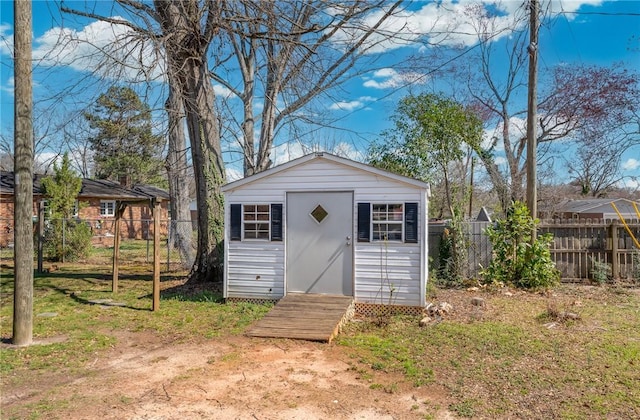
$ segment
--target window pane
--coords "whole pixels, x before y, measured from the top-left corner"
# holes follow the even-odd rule
[[[402,241],[402,222],[404,217],[403,210],[403,204],[373,204],[372,220],[373,222],[373,240],[377,240]]]
[[[270,221],[270,205],[266,204],[258,205],[254,204],[243,205],[244,235],[244,239],[269,239]]]
[[[389,205],[389,219],[387,220],[402,221],[403,219],[403,208],[402,204],[392,204],[394,205]]]

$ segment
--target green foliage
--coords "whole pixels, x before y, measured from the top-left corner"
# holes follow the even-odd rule
[[[467,261],[467,252],[468,246],[466,237],[463,228],[463,219],[461,209],[455,208],[454,213],[449,226],[444,232],[439,245],[438,285],[444,287],[458,287],[462,285],[464,280]]]
[[[133,184],[142,183],[166,186],[167,182],[164,172],[161,156],[164,141],[163,136],[152,134],[152,122],[150,109],[131,88],[114,86],[99,97],[92,112],[86,112],[84,116],[96,133],[89,139],[95,153],[95,177],[102,179],[118,180],[123,177],[127,177]]]
[[[476,114],[456,101],[441,94],[421,94],[407,96],[401,100],[396,111],[392,117],[394,128],[383,132],[382,139],[370,147],[368,160],[373,166],[441,186],[443,190],[441,197],[446,200],[446,206],[452,214],[456,202],[463,200],[466,193],[467,187],[464,179],[467,175],[454,176],[455,171],[463,172],[465,164],[460,164],[467,154],[468,147],[474,148],[481,141],[483,126]],[[434,210],[444,206],[430,206]]]
[[[91,250],[91,244],[92,232],[90,227],[87,223],[80,220],[72,219],[53,219],[48,222],[44,234],[44,241],[43,250],[46,258],[53,261],[60,261],[69,262],[88,257]]]
[[[604,262],[597,260],[593,260],[592,265],[591,274],[594,281],[600,285],[604,284],[610,280],[612,276],[612,269],[610,265]]]
[[[74,210],[77,197],[82,187],[82,179],[72,171],[68,153],[64,153],[60,167],[54,162],[54,175],[51,177],[44,177],[41,182],[48,204],[48,216],[52,219],[64,218],[65,219],[71,218],[74,214]]]
[[[493,247],[493,257],[488,267],[481,272],[484,284],[508,284],[521,288],[534,289],[551,287],[558,283],[560,275],[551,258],[549,248],[553,237],[549,234],[538,236],[532,245],[531,240],[531,234],[538,221],[531,218],[527,207],[523,202],[515,201],[507,213],[506,218],[497,221],[495,226],[487,228],[486,232]]]
[[[75,174],[71,168],[68,154],[64,153],[60,167],[54,163],[54,177],[44,177],[41,182],[48,204],[48,210],[46,226],[44,234],[44,252],[47,258],[56,261],[63,261],[74,260],[88,256],[90,251],[92,233],[90,228],[86,223],[73,219],[77,198],[82,186],[82,179]]]

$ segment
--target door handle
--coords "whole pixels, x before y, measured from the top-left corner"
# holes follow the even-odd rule
[[[349,246],[351,245],[351,236],[347,236],[346,239],[347,240],[346,245]]]

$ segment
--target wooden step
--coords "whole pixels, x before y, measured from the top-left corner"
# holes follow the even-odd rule
[[[245,335],[253,337],[283,338],[298,339],[313,341],[330,342],[339,332],[341,326],[353,312],[353,297],[349,296],[294,293],[289,293],[277,303],[267,315],[257,322],[246,331]]]

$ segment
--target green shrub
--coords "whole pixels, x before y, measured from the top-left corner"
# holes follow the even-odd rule
[[[531,234],[538,221],[530,217],[528,209],[524,203],[516,201],[508,211],[506,218],[497,221],[495,226],[487,228],[486,232],[493,247],[493,257],[488,267],[481,272],[483,284],[506,284],[521,288],[534,289],[547,288],[557,284],[560,278],[560,274],[552,260],[549,249],[552,239],[550,234],[537,236],[536,240],[531,244]]]
[[[444,287],[458,287],[463,284],[468,255],[467,256],[468,242],[463,227],[463,221],[462,212],[459,208],[455,208],[453,214],[450,224],[444,231],[439,246],[439,256],[437,277],[439,286]]]
[[[592,279],[600,285],[604,284],[612,278],[612,269],[610,265],[604,262],[597,260],[592,260],[592,267],[591,271]]]
[[[48,222],[48,227],[45,229],[43,251],[47,259],[54,261],[76,261],[79,259],[88,257],[91,249],[91,242],[92,234],[90,226],[86,223],[80,220],[71,220],[65,221],[57,219]]]

